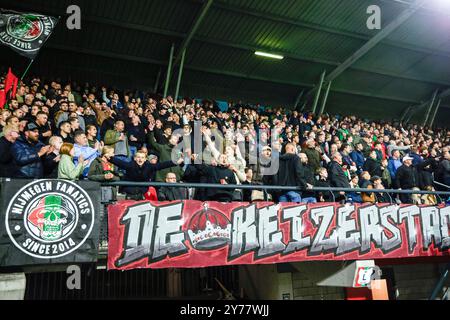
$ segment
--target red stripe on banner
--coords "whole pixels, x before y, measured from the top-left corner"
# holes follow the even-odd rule
[[[449,229],[450,207],[442,207],[380,204],[374,205],[341,205],[333,203],[307,204],[283,203],[278,205],[270,202],[246,203],[225,203],[187,200],[175,202],[122,201],[108,208],[109,238],[108,268],[124,270],[139,268],[186,268],[243,264],[267,264],[314,260],[343,260],[392,259],[414,257],[448,256],[450,243]]]

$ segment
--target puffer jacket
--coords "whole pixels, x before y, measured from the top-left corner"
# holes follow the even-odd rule
[[[11,149],[12,155],[15,163],[17,167],[17,171],[14,178],[32,178],[36,179],[43,178],[43,164],[41,159],[38,154],[40,150],[44,145],[41,141],[34,144],[28,142],[25,138],[21,136],[16,141],[13,145]]]

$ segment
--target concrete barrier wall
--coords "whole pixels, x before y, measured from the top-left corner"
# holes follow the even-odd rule
[[[25,295],[26,279],[24,273],[9,273],[11,274],[5,273],[7,274],[0,274],[0,300],[23,300]]]

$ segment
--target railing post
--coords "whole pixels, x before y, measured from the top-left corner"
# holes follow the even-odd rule
[[[161,73],[161,67],[158,72],[154,86],[153,93],[155,93],[156,95],[157,92],[160,79]]]
[[[316,93],[313,105],[312,113],[315,114],[315,113],[320,96],[324,79],[326,72],[325,70],[324,70],[321,75],[318,88]]]
[[[332,82],[333,81],[330,81],[327,86],[327,88],[323,99],[321,108],[318,115],[319,115],[319,116],[323,114],[323,112],[324,112],[328,97]]]
[[[441,103],[441,99],[439,99],[437,104],[432,118],[431,119],[430,124],[430,128],[432,128],[436,116]]]
[[[174,50],[175,45],[173,43],[170,52],[170,54],[167,71],[165,84],[163,96],[165,98],[167,97],[167,93],[168,91],[169,85],[172,69],[172,64],[173,60]]]
[[[177,98],[179,93],[180,85],[183,71],[184,65],[185,56],[186,50],[183,50],[181,60],[179,69],[177,82],[175,94],[174,99],[175,100],[179,99]]]
[[[438,93],[438,90],[434,90],[436,91],[433,93],[432,99],[428,108],[427,109],[426,115],[422,125],[424,126],[426,125],[431,111],[434,104],[434,102]]]

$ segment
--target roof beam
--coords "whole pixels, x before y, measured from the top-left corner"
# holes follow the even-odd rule
[[[109,19],[102,17],[82,15],[82,20],[87,22],[106,25],[131,30],[162,35],[169,37],[186,39],[189,34],[174,31],[166,30],[159,28]],[[445,82],[441,80],[431,79],[409,75],[402,75],[392,72],[370,69],[370,68],[351,66],[350,69],[394,78],[433,84],[439,86],[450,86],[450,82]],[[250,51],[263,50],[261,51],[273,50],[269,48],[256,48],[252,46],[217,40],[193,35],[192,40],[204,43]],[[332,66],[338,66],[339,62],[312,57],[305,56],[297,53],[292,53],[284,51],[277,51],[282,55],[289,58],[302,61],[322,64]],[[354,34],[337,31],[325,27],[315,26],[315,30],[327,32],[332,32],[336,34],[347,36],[354,36]],[[294,22],[300,26],[311,25],[300,22]],[[213,6],[222,8],[223,4],[218,4],[215,2]],[[367,40],[367,36],[356,36],[362,40]],[[287,19],[277,19],[276,21],[285,23]],[[50,15],[58,15],[55,13],[45,12]],[[426,53],[432,54],[432,51]],[[450,57],[450,52],[447,56]],[[263,16],[261,18],[268,18]],[[44,11],[38,10],[40,12]]]
[[[426,0],[418,0],[406,10],[405,10],[396,18],[385,27],[342,63],[326,77],[326,82],[334,80],[353,64],[394,31],[402,24],[407,20],[424,4]]]
[[[252,52],[257,50],[274,52],[284,56],[291,59],[308,62],[322,64],[336,67],[340,65],[339,62],[322,59],[321,58],[307,57],[296,53],[292,53],[284,51],[278,50],[272,50],[269,48],[261,48],[263,47],[256,48],[252,46],[244,44],[239,44],[230,42],[226,42],[212,39],[208,38],[196,37],[195,41],[211,44],[224,47],[228,47]],[[407,75],[409,76],[402,75],[392,72],[383,71],[375,70],[369,68],[350,66],[349,68],[353,70],[376,74],[379,75],[394,78],[427,83],[438,85],[450,86],[450,82],[444,82],[440,80],[429,79],[425,79],[421,77],[413,76]]]
[[[430,7],[424,5],[422,8],[422,12],[435,16],[450,16],[450,14],[442,10],[440,10]],[[404,6],[408,6],[411,5],[412,2],[411,1],[399,0],[380,0],[387,3],[396,4]]]
[[[222,3],[215,1],[212,7],[240,14],[252,16],[263,19],[276,22],[308,29],[315,31],[319,31],[365,41],[369,40],[370,36],[323,26],[316,24],[303,22],[277,15],[271,15],[253,10],[247,10],[239,7],[231,6],[225,3]],[[82,21],[88,21],[94,23],[113,25],[120,27],[143,31],[170,36],[182,37],[184,38],[186,34],[150,27],[124,22],[119,22],[99,17],[82,15]],[[436,48],[432,49],[388,40],[381,42],[385,45],[422,53],[430,55],[436,55],[450,58],[450,52],[440,50]],[[35,6],[31,9],[30,6],[19,2],[16,2],[10,6],[13,9],[22,10],[32,10],[44,14],[56,16],[61,15],[61,12],[57,13],[41,7]]]
[[[136,24],[129,23],[98,17],[83,16],[83,20],[93,23],[98,23],[117,27],[127,29],[163,35],[165,36],[181,38],[186,38],[188,34],[168,30]],[[411,76],[406,76],[391,72],[375,70],[368,68],[351,66],[351,69],[401,79],[423,82],[432,84],[450,86],[450,82],[445,82],[432,79],[425,79],[421,77]],[[264,50],[271,50],[268,48],[257,48],[248,45],[222,41],[198,36],[194,36],[192,40],[196,41],[220,46],[252,51],[259,49]],[[339,62],[317,58],[304,56],[296,53],[292,53],[284,51],[279,51],[280,54],[292,59],[323,64],[333,66],[338,66]]]
[[[214,7],[220,9],[244,15],[246,15],[288,25],[295,26],[308,29],[342,36],[365,41],[370,40],[370,36],[327,27],[320,25],[311,23],[307,23],[281,16],[259,12],[255,10],[249,10],[239,7],[231,6],[225,3],[215,2]],[[401,43],[389,40],[385,40],[382,44],[403,49],[414,51],[431,55],[438,55],[446,57],[450,57],[450,52],[435,49],[431,49],[405,43]]]
[[[449,96],[450,96],[450,88],[447,89],[443,91],[439,94],[437,96],[435,99],[440,100],[440,99],[444,99]],[[426,106],[427,105],[429,105],[432,99],[430,99],[418,105],[414,106],[413,105],[413,109],[417,109],[418,110]]]
[[[416,2],[407,9],[403,11],[400,15],[391,22],[384,28],[361,47],[357,50],[348,58],[327,75],[325,79],[327,83],[334,80],[342,74],[346,70],[349,68],[358,60],[384,39],[388,36],[402,24],[414,14],[426,0],[416,0]],[[306,94],[305,100],[308,101],[308,99],[315,90],[317,90],[317,87],[315,87]]]
[[[199,14],[194,23],[181,44],[177,54],[174,60],[173,66],[175,67],[180,60],[182,56],[184,51],[186,50],[195,34],[208,12],[214,0],[206,0],[203,4]]]
[[[314,84],[297,81],[293,81],[282,79],[275,79],[271,77],[265,77],[235,72],[202,67],[185,65],[184,68],[189,70],[221,75],[234,77],[251,80],[262,81],[278,84],[309,88],[314,87]],[[48,44],[47,47],[58,50],[81,53],[81,54],[94,55],[113,59],[159,65],[166,66],[168,61],[156,60],[158,59],[145,58],[120,54],[98,50],[87,49],[61,45]],[[335,88],[335,87],[329,91],[331,92],[361,96],[371,98],[395,101],[405,103],[415,104],[419,103],[418,101],[406,99],[401,97],[398,97],[379,95],[359,91]]]

